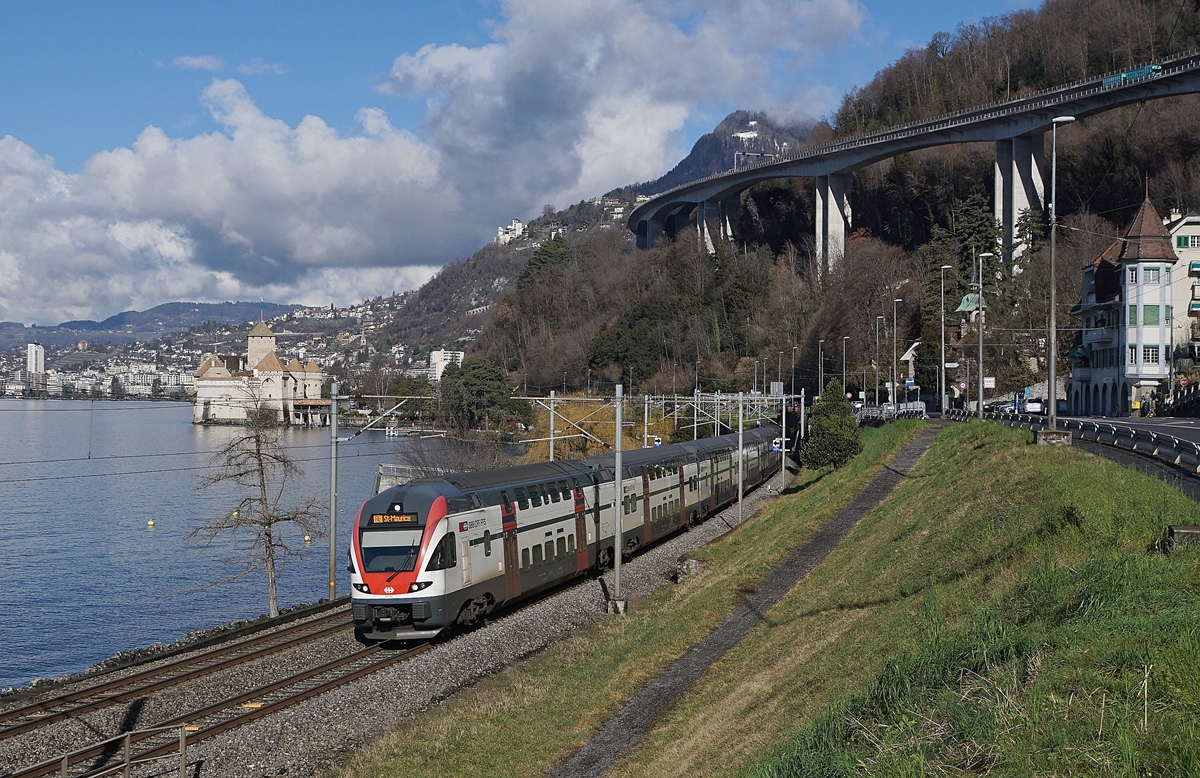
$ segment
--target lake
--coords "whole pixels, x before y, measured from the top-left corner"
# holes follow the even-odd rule
[[[237,555],[234,543],[220,540],[210,548],[189,547],[185,538],[195,525],[227,514],[239,502],[232,488],[198,491],[198,476],[210,471],[210,455],[240,431],[236,428],[191,425],[192,406],[182,403],[4,400],[0,400],[0,521],[0,640],[6,649],[0,656],[0,689],[77,671],[124,650],[177,640],[189,632],[257,616],[267,611],[265,575],[261,570],[234,581],[208,586],[236,572],[218,559]],[[354,519],[361,504],[371,495],[378,463],[395,462],[407,439],[368,430],[339,449],[338,594],[348,593],[345,558]],[[327,501],[329,482],[329,429],[287,429],[283,441],[304,472],[288,490],[297,497],[316,492]],[[278,586],[280,608],[315,601],[327,595],[328,540],[316,539],[303,558],[285,563]],[[344,439],[354,430],[339,430]]]

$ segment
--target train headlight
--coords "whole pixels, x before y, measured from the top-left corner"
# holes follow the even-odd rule
[[[354,583],[353,586],[356,590],[362,593],[370,594],[370,589],[367,583]]]
[[[417,592],[426,588],[432,585],[432,581],[418,581],[410,584],[409,591],[410,593]]]

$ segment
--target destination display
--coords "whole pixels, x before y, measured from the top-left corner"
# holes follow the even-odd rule
[[[372,525],[384,524],[411,523],[417,522],[416,515],[411,513],[404,513],[402,514],[373,514],[371,520]]]

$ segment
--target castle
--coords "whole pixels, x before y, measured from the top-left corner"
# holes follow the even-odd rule
[[[328,422],[329,400],[320,398],[324,378],[320,367],[311,359],[306,366],[294,358],[285,366],[275,353],[276,343],[275,335],[265,323],[260,322],[249,332],[246,356],[223,357],[213,354],[204,359],[195,374],[195,388],[193,422],[197,424],[236,424],[245,422],[247,410],[257,405],[275,412],[279,421],[288,425],[322,426]]]

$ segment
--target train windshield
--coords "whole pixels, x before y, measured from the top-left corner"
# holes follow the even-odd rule
[[[365,572],[407,572],[415,569],[423,531],[419,529],[390,529],[388,530],[364,530],[361,534],[361,545]]]

